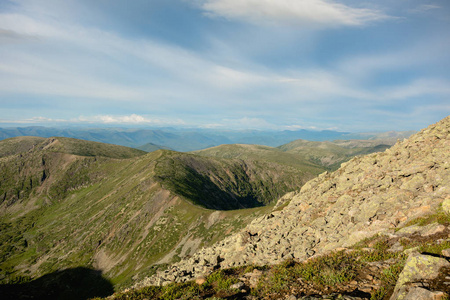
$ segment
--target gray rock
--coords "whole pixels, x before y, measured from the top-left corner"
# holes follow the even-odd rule
[[[237,283],[236,283],[230,286],[230,289],[239,289],[239,290],[243,288],[245,285],[243,282],[239,282]]]

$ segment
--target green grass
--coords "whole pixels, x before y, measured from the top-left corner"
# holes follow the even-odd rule
[[[288,153],[297,155],[316,165],[320,166],[332,171],[336,170],[340,167],[341,163],[345,162],[358,155],[364,155],[376,152],[380,152],[390,147],[390,145],[380,144],[380,141],[353,141],[353,145],[346,145],[346,141],[336,141],[332,142],[328,141],[322,142],[301,140],[297,140],[279,147],[277,148]]]
[[[301,277],[307,281],[311,281],[321,285],[330,286],[341,283],[348,282],[354,279],[358,270],[363,266],[359,263],[355,263],[354,256],[343,252],[336,252],[329,255],[322,256],[307,262],[307,263],[298,267],[296,271]]]
[[[23,137],[18,137],[5,139],[0,142],[0,158],[3,157],[20,153],[26,152],[33,148],[34,146],[40,144],[46,139],[44,138],[28,136]]]
[[[230,145],[223,145],[202,150],[194,151],[195,154],[208,157],[212,157],[230,159],[240,159],[248,161],[259,161],[272,162],[289,166],[294,167],[305,172],[317,175],[326,170],[321,166],[313,163],[304,158],[304,156],[293,153],[285,152],[277,148],[265,146],[255,145],[232,144]]]
[[[371,300],[382,300],[386,298],[386,296],[390,294],[393,290],[396,284],[398,278],[404,267],[405,263],[405,257],[401,257],[396,263],[392,265],[388,268],[383,271],[380,277],[382,284],[381,288],[380,288],[371,294]]]
[[[178,245],[186,236],[201,242],[194,247],[207,246],[241,228],[254,218],[271,209],[270,207],[223,211],[213,224],[209,224],[209,218],[214,211],[200,207],[170,191],[162,193],[161,184],[155,178],[155,168],[158,162],[171,159],[175,152],[155,152],[131,159],[121,160],[98,157],[74,157],[55,152],[44,152],[38,150],[20,158],[14,158],[11,178],[21,178],[23,174],[42,173],[42,167],[49,171],[49,177],[40,185],[32,188],[29,196],[25,196],[13,204],[11,213],[0,217],[0,282],[6,282],[20,276],[36,276],[52,272],[62,268],[72,268],[80,266],[91,267],[95,262],[92,257],[100,250],[104,251],[112,261],[123,260],[112,267],[105,275],[118,288],[126,286],[132,276],[140,278],[153,270],[151,266],[172,251],[176,254],[167,261],[172,262],[180,259],[182,245]],[[160,220],[165,219],[165,223],[159,224],[157,220],[152,219],[158,211]],[[25,274],[37,262],[41,263],[34,272]],[[10,181],[10,187],[15,188],[17,183],[16,179]],[[23,164],[22,173],[14,171]],[[193,248],[184,254],[192,254],[197,248]],[[24,266],[22,270],[15,267],[20,265]],[[34,207],[28,204],[36,203]],[[168,158],[162,156],[166,153]]]
[[[230,288],[230,286],[238,281],[235,275],[236,269],[230,269],[228,270],[218,270],[205,278],[206,282],[200,285],[192,281],[181,283],[172,283],[162,287],[150,286],[137,290],[133,290],[128,292],[118,293],[114,295],[114,299],[119,300],[123,300],[128,299],[132,300],[153,299],[170,300],[181,299],[203,299],[207,296],[212,296],[218,294],[231,296],[238,292]]]

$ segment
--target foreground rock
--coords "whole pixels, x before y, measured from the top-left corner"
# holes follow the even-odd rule
[[[394,292],[390,299],[391,300],[406,300],[408,299],[413,300],[444,299],[445,294],[441,291],[434,291],[426,289],[431,287],[428,281],[432,281],[438,278],[444,270],[441,269],[450,270],[450,263],[444,258],[427,255],[423,255],[418,253],[412,253],[407,260],[404,268],[398,279]]]
[[[171,281],[186,281],[208,274],[216,269],[253,264],[258,265],[274,264],[289,259],[301,261],[316,255],[320,255],[341,247],[348,247],[365,238],[378,233],[394,233],[395,229],[404,226],[408,221],[437,211],[442,203],[448,203],[450,196],[450,116],[427,128],[408,139],[383,152],[353,159],[334,173],[324,173],[306,184],[299,193],[291,195],[291,201],[285,208],[255,220],[238,234],[229,237],[209,248],[204,248],[188,259],[183,260],[166,270],[146,279],[134,286],[161,285]]]

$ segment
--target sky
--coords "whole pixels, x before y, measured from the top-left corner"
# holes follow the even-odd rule
[[[36,124],[44,126],[82,125],[139,126],[170,126],[233,129],[289,130],[304,129],[351,131],[419,130],[450,115],[450,0],[147,0],[0,0],[0,127]]]

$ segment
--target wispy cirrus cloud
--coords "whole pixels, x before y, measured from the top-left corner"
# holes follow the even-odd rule
[[[375,109],[396,115],[404,107],[411,111],[428,103],[428,116],[445,114],[444,100],[450,97],[448,72],[450,39],[442,16],[450,6],[441,1],[441,10],[431,4],[416,8],[427,13],[427,17],[408,12],[405,4],[379,0],[376,10],[373,1],[333,0],[198,0],[149,1],[155,6],[137,15],[130,11],[125,14],[118,10],[129,5],[126,0],[111,0],[108,5],[87,0],[45,1],[16,0],[9,10],[0,4],[0,117],[33,123],[60,122],[95,124],[165,125],[182,124],[219,127],[275,128],[296,124],[326,128],[358,118],[362,120],[360,126],[373,124],[392,126],[370,112]],[[180,23],[186,13],[196,23],[187,32]],[[154,21],[159,13],[163,14],[164,24]],[[180,3],[189,7],[187,11],[176,11]],[[441,18],[428,25],[429,19],[440,14]],[[391,15],[400,15],[404,19],[392,21]],[[156,13],[151,21],[147,22],[147,14]],[[114,24],[117,15],[123,16],[119,24]],[[181,39],[189,40],[188,46]],[[177,13],[164,15],[167,11]]]
[[[289,25],[308,26],[336,27],[343,26],[358,26],[367,24],[371,22],[389,18],[385,13],[377,10],[366,8],[354,8],[334,1],[316,0],[205,0],[201,2],[201,6],[206,12],[206,14],[212,17],[220,17],[259,24]]]
[[[437,9],[442,8],[438,5],[432,4],[421,4],[423,5],[419,5],[416,7],[408,10],[409,13],[413,13],[418,14],[428,12],[428,11]]]

